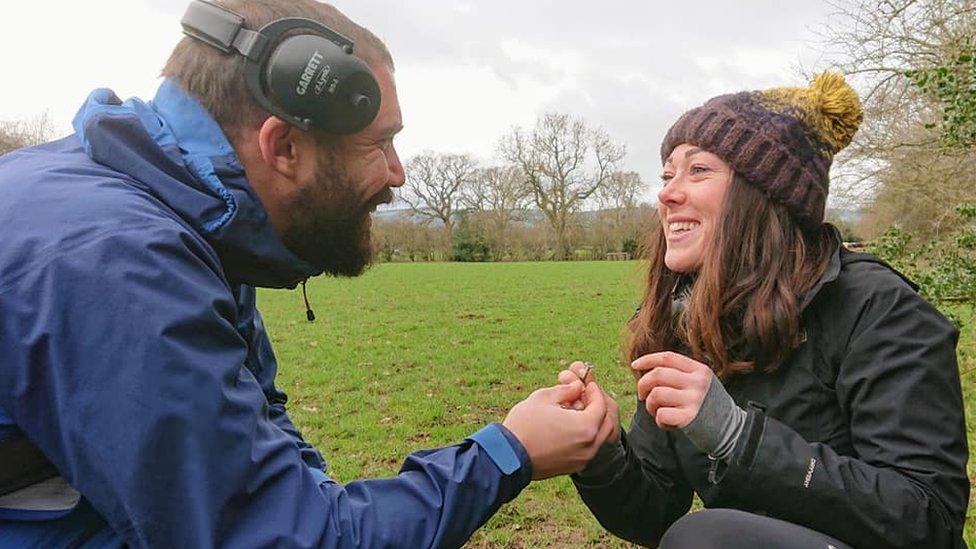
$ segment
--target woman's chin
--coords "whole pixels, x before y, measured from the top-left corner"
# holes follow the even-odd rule
[[[669,270],[679,273],[687,273],[697,270],[699,263],[697,255],[688,253],[683,250],[678,252],[666,252],[665,257],[665,264]]]

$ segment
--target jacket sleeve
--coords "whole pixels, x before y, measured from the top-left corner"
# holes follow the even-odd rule
[[[656,546],[669,526],[687,512],[691,505],[692,489],[680,470],[670,436],[659,428],[640,402],[629,431],[622,436],[623,453],[612,459],[615,463],[591,464],[590,468],[599,469],[600,475],[594,476],[578,474],[571,476],[582,499],[603,527],[618,537],[645,546]]]
[[[904,283],[891,277],[874,289],[859,312],[838,372],[835,389],[842,409],[850,423],[854,457],[840,455],[824,443],[810,443],[785,424],[752,408],[746,424],[721,483],[755,504],[769,515],[812,528],[859,547],[956,547],[960,543],[969,487],[966,473],[967,451],[960,383],[955,352],[958,331]]]
[[[268,410],[269,418],[275,426],[290,437],[299,450],[302,461],[310,467],[326,472],[328,471],[326,462],[319,452],[303,438],[298,428],[294,425],[286,411],[285,405],[287,397],[284,393],[276,390],[279,396],[272,395],[273,400],[269,399]]]
[[[247,366],[258,382],[268,402],[268,415],[272,422],[285,433],[290,436],[299,449],[302,460],[310,467],[327,472],[327,464],[319,452],[303,438],[300,432],[291,420],[286,410],[288,396],[274,385],[277,372],[277,360],[263,323],[263,319],[254,302],[256,291],[249,287],[242,287],[241,292],[247,292],[247,300],[253,313],[250,347],[251,353],[248,358]]]
[[[153,224],[107,235],[93,235],[6,282],[0,303],[5,309],[0,334],[5,366],[0,402],[14,420],[127,543],[135,547],[448,547],[461,545],[501,504],[511,499],[530,481],[531,467],[523,446],[501,426],[491,426],[479,436],[457,445],[410,455],[397,477],[337,484],[306,466],[293,439],[269,418],[268,402],[256,377],[245,367],[246,345],[235,328],[236,305],[212,250],[190,233],[169,226]]]

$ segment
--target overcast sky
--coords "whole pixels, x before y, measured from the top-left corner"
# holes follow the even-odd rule
[[[657,149],[667,128],[682,112],[715,95],[731,91],[803,84],[798,68],[817,70],[829,67],[831,58],[822,52],[816,32],[828,23],[832,8],[822,0],[786,0],[664,2],[657,0],[336,0],[336,6],[387,41],[396,61],[398,89],[406,127],[396,145],[405,159],[425,149],[471,153],[486,163],[492,161],[498,140],[514,125],[531,126],[539,114],[549,111],[570,112],[605,130],[629,150],[623,168],[640,171],[652,193],[661,167]],[[69,133],[71,117],[91,89],[109,86],[121,97],[151,98],[158,84],[157,75],[171,49],[181,35],[179,21],[188,2],[182,0],[5,1],[3,31],[0,36],[4,72],[0,119],[24,119],[46,111],[61,133]]]

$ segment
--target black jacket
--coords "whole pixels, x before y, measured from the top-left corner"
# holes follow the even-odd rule
[[[962,531],[969,491],[966,464],[968,456],[961,389],[955,351],[958,331],[899,275],[874,257],[840,250],[802,310],[802,325],[806,339],[775,372],[735,376],[726,387],[738,404],[749,411],[746,425],[729,461],[715,462],[696,449],[680,431],[661,431],[640,402],[629,432],[622,438],[627,457],[623,465],[599,478],[573,477],[583,500],[604,527],[618,536],[648,546],[656,545],[667,528],[689,510],[693,490],[707,507],[738,509],[767,515],[817,530],[859,548],[912,547],[963,548]]]

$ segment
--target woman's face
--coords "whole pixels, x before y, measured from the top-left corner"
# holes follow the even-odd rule
[[[672,271],[685,273],[697,271],[702,264],[708,244],[715,238],[727,188],[733,176],[732,168],[716,155],[691,145],[682,144],[676,147],[664,164],[662,177],[663,187],[658,194],[658,208],[666,239],[665,265]]]

